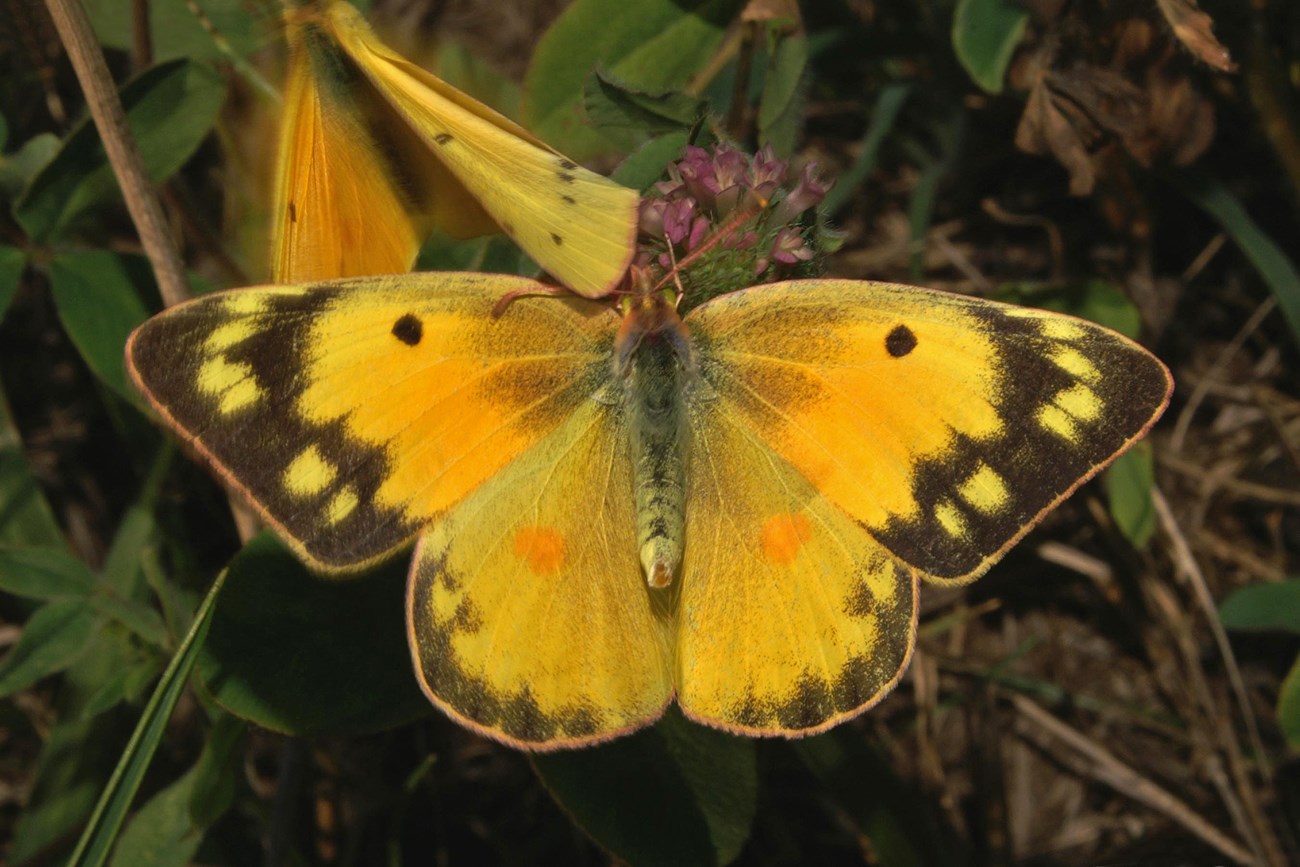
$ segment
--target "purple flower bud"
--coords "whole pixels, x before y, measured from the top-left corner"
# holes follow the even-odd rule
[[[689,198],[685,198],[666,202],[662,218],[664,234],[668,241],[674,245],[679,244],[687,238],[691,231],[691,224],[696,208],[696,200]]]
[[[664,217],[668,204],[664,199],[642,198],[639,205],[639,231],[646,236],[661,239],[665,238]]]
[[[708,217],[701,215],[696,217],[691,227],[690,234],[685,248],[689,251],[697,247],[707,234],[712,224]]]
[[[830,189],[831,184],[824,182],[815,174],[816,163],[809,163],[805,167],[798,183],[775,207],[771,220],[777,224],[789,222],[805,211],[819,204]]]
[[[784,182],[788,172],[788,162],[777,159],[770,145],[766,145],[753,157],[747,179],[752,192],[763,201],[770,199],[775,190]]]
[[[792,227],[785,227],[779,231],[773,243],[771,255],[774,260],[783,264],[792,265],[798,262],[810,260],[813,256],[813,252],[806,244],[802,233]]]

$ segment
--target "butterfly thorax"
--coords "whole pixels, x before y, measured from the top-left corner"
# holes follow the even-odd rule
[[[691,372],[688,331],[664,296],[642,296],[630,301],[615,349],[615,369],[621,381],[632,462],[639,554],[649,586],[662,589],[671,583],[683,556],[686,471],[684,385]]]

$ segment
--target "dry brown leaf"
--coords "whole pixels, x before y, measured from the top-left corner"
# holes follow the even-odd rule
[[[1170,24],[1176,37],[1198,58],[1213,68],[1226,72],[1234,72],[1237,68],[1228,51],[1213,35],[1213,19],[1197,7],[1195,0],[1156,0],[1158,7]]]
[[[1042,78],[1036,83],[1031,91],[1015,137],[1016,146],[1023,151],[1039,155],[1051,154],[1068,171],[1070,178],[1070,194],[1077,196],[1086,196],[1092,192],[1096,178],[1090,157],[1079,131],[1056,104],[1046,78]]]

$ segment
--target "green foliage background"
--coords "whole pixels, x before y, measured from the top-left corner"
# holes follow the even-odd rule
[[[866,718],[804,742],[755,742],[696,727],[672,712],[656,727],[591,751],[526,758],[480,741],[433,713],[411,679],[402,621],[403,563],[390,564],[361,580],[333,583],[312,575],[266,535],[240,548],[222,491],[153,426],[122,370],[125,336],[161,305],[97,135],[54,39],[39,50],[0,45],[13,70],[0,85],[0,597],[0,619],[15,631],[0,667],[3,778],[23,793],[5,805],[0,837],[6,863],[153,864],[218,863],[606,863],[609,854],[633,865],[848,863],[913,864],[1010,863],[988,825],[955,809],[933,779],[892,759],[915,725],[911,712]],[[1036,60],[1055,33],[1046,4],[991,0],[811,4],[743,25],[741,0],[575,0],[542,33],[523,68],[469,40],[442,45],[434,70],[520,119],[553,146],[638,188],[650,185],[690,137],[724,135],[839,170],[822,219],[844,227],[849,249],[869,247],[885,203],[906,218],[896,237],[907,249],[882,272],[851,276],[951,284],[962,276],[926,255],[937,226],[978,212],[980,199],[1000,197],[1078,231],[1048,276],[980,259],[997,280],[974,285],[987,295],[1080,314],[1154,343],[1175,368],[1196,363],[1196,337],[1208,330],[1190,293],[1167,304],[1156,322],[1099,263],[1105,247],[1140,246],[1136,219],[1105,219],[1127,207],[1172,237],[1145,273],[1166,280],[1215,234],[1228,241],[1217,276],[1245,285],[1244,298],[1278,306],[1267,334],[1291,366],[1300,329],[1300,277],[1284,240],[1297,237],[1297,178],[1279,181],[1285,148],[1258,130],[1295,123],[1300,15],[1267,3],[1252,12],[1207,1],[1228,48],[1248,66],[1239,77],[1214,72],[1177,43],[1164,0],[1140,9],[1169,50],[1162,62],[1212,96],[1221,118],[1217,142],[1194,160],[1127,157],[1076,85],[1088,57],[1057,59],[1060,116],[1100,131],[1086,153],[1104,168],[1089,197],[1067,197],[1068,149],[1031,157],[1015,147]],[[147,2],[152,54],[145,62],[120,2],[88,2],[151,178],[161,184],[196,290],[255,281],[265,273],[261,194],[273,152],[274,82],[279,56],[274,11],[236,0],[203,0],[209,29],[179,0]],[[1260,831],[1265,864],[1296,834],[1296,772],[1284,759],[1300,742],[1300,663],[1293,663],[1300,584],[1294,580],[1244,588],[1223,604],[1222,623],[1246,635],[1272,678],[1266,752],[1251,770],[1277,807],[1277,840]],[[1084,544],[1128,582],[1141,571],[1174,580],[1152,501],[1160,441],[1127,454],[1105,477],[1103,527]],[[501,239],[461,243],[430,240],[419,267],[516,271],[529,265]],[[1044,698],[1049,685],[1005,678],[999,662],[928,710],[948,715],[994,688]],[[1106,46],[1114,3],[1073,18],[1085,46]],[[965,605],[922,625],[935,642],[976,615]],[[1175,731],[1192,726],[1175,704],[1142,711]],[[973,245],[1008,243],[993,225],[970,229]],[[19,25],[51,37],[41,9],[29,7]],[[351,811],[326,822],[311,810],[344,801]],[[1249,314],[1236,309],[1217,329],[1233,332]],[[1123,850],[1099,842],[1086,853],[1101,860]],[[1178,845],[1208,845],[1182,830]]]

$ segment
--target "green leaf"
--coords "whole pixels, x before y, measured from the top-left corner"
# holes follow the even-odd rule
[[[92,809],[97,794],[113,765],[114,755],[122,745],[108,719],[61,721],[50,730],[43,744],[34,774],[30,797],[16,824],[12,842],[6,854],[7,863],[17,865],[36,860],[46,864],[62,863],[58,856],[66,853],[69,844],[63,841],[71,835]]]
[[[857,733],[842,727],[825,734],[792,742],[793,749],[822,784],[840,812],[869,846],[872,854],[871,863],[900,867],[969,863],[957,850],[955,834],[932,814],[929,801],[897,775],[890,764]]]
[[[32,180],[54,157],[58,151],[60,144],[59,138],[52,133],[41,133],[26,141],[18,151],[9,155],[0,155],[0,196],[9,200],[17,199]]]
[[[117,838],[119,829],[163,735],[176,704],[185,688],[212,619],[212,612],[225,579],[224,571],[214,583],[196,615],[192,627],[178,647],[153,693],[92,814],[73,854],[67,862],[68,867],[98,867],[104,863]]]
[[[1260,274],[1276,299],[1296,339],[1300,342],[1300,273],[1285,251],[1256,224],[1240,201],[1217,179],[1209,175],[1198,173],[1183,173],[1172,176],[1173,183],[1179,190],[1218,222]]]
[[[0,545],[35,546],[60,546],[64,544],[63,535],[49,505],[39,487],[29,465],[16,429],[13,425],[5,396],[0,393]]]
[[[209,827],[228,809],[234,801],[239,782],[242,777],[241,754],[236,748],[247,729],[246,723],[234,716],[217,711],[205,748],[195,769],[197,773],[189,805],[189,811],[194,823],[200,827]]]
[[[26,254],[18,248],[0,245],[0,321],[3,320],[5,311],[21,284],[21,279],[26,263]]]
[[[631,149],[653,136],[689,128],[705,110],[704,101],[676,92],[647,92],[626,86],[600,69],[588,79],[584,97],[584,106],[588,117],[594,126],[623,149]]]
[[[205,831],[233,804],[237,771],[231,764],[234,748],[244,728],[243,723],[225,714],[220,714],[205,743],[204,750],[196,764],[179,779],[149,799],[132,818],[119,838],[111,860],[112,867],[134,867],[138,865],[186,867],[197,853]],[[194,808],[198,799],[204,801],[200,810]]]
[[[124,86],[121,95],[131,128],[150,178],[156,182],[166,179],[188,159],[212,128],[225,97],[224,79],[205,65],[181,60],[149,68]],[[118,187],[94,125],[85,118],[64,141],[57,155],[36,175],[17,201],[13,214],[25,231],[35,240],[46,243],[69,228],[75,219],[88,209],[119,197]]]
[[[871,111],[868,129],[858,149],[858,154],[850,168],[838,178],[836,184],[828,193],[822,207],[824,213],[834,216],[848,203],[854,190],[866,181],[875,167],[880,148],[886,136],[892,131],[903,106],[912,89],[912,85],[905,83],[891,83],[882,88]]]
[[[406,558],[402,557],[371,574],[347,580],[329,579],[314,575],[268,534],[252,540],[230,563],[227,581],[200,663],[201,675],[217,702],[233,714],[275,731],[294,734],[336,734],[372,732],[400,724],[431,713],[431,706],[418,687],[412,669],[404,619]]]
[[[611,174],[612,179],[626,186],[643,191],[664,177],[666,166],[678,159],[690,138],[690,133],[687,129],[658,136],[648,141],[624,160]]]
[[[148,318],[149,310],[141,299],[140,287],[151,284],[151,273],[146,261],[136,256],[125,256],[101,250],[60,253],[50,264],[50,278],[53,297],[63,326],[84,360],[97,377],[123,398],[138,404],[143,400],[127,380],[124,357],[125,342],[132,330]]]
[[[808,43],[806,37],[801,33],[781,38],[769,59],[764,78],[757,119],[759,144],[772,146],[778,156],[787,158],[794,152],[803,121],[804,91],[804,76],[808,63]]]
[[[1106,470],[1104,481],[1110,512],[1121,532],[1137,548],[1144,548],[1155,531],[1156,519],[1152,494],[1154,483],[1154,457],[1149,442],[1144,441],[1136,444],[1119,458]]]
[[[194,827],[188,809],[198,771],[195,767],[169,786],[156,793],[134,815],[121,834],[113,850],[112,867],[135,867],[140,864],[155,867],[185,867],[198,851],[203,839],[202,829]]]
[[[708,62],[721,44],[727,27],[742,4],[739,0],[639,0],[635,4],[619,0],[577,0],[564,11],[539,42],[526,77],[525,123],[536,135],[576,159],[586,159],[613,150],[611,142],[589,125],[582,112],[584,85],[592,70],[600,66],[625,85],[652,93],[682,90],[692,76]]]
[[[579,751],[535,755],[532,762],[544,784],[583,829],[612,854],[636,867],[663,865],[724,865],[736,858],[749,835],[757,799],[757,772],[753,741],[688,722],[673,708],[658,725],[624,738]]]
[[[1281,730],[1293,750],[1300,750],[1300,656],[1297,656],[1295,663],[1281,685],[1277,707],[1277,714]]]
[[[1007,68],[1020,41],[1029,16],[1023,5],[1015,0],[959,0],[954,16],[952,32],[953,47],[960,62],[978,85],[987,92],[994,94],[1002,92]]]
[[[259,21],[258,16],[250,14],[248,0],[202,0],[196,4],[229,48],[223,49],[184,0],[153,0],[146,7],[149,13],[149,28],[155,63],[183,57],[217,59],[224,57],[227,51],[246,56],[263,42],[269,21]],[[133,48],[132,16],[119,0],[84,0],[84,4],[101,44],[127,52]]]
[[[32,547],[28,548],[0,548],[0,590],[18,596],[46,601],[89,596],[95,587],[96,577],[82,561],[63,548]]]
[[[0,697],[8,696],[70,666],[86,651],[100,621],[99,616],[86,599],[77,598],[52,601],[37,609],[26,622],[20,640],[0,662]]]
[[[1282,631],[1300,635],[1300,579],[1294,578],[1279,582],[1258,583],[1237,589],[1222,602],[1219,609],[1219,617],[1222,624],[1229,629],[1254,632]]]

